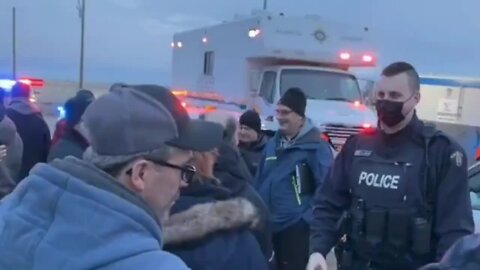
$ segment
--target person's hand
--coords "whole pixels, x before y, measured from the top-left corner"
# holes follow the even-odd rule
[[[324,257],[319,253],[314,253],[310,255],[309,260],[307,265],[306,270],[328,270],[326,261]]]
[[[4,145],[0,145],[0,162],[4,160],[4,159],[7,155],[7,147]]]

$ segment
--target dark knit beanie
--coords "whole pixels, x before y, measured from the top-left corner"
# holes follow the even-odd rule
[[[85,89],[81,89],[76,93],[76,97],[83,98],[89,100],[94,100],[95,98],[95,96],[92,91]]]
[[[280,99],[278,103],[279,104],[283,105],[289,108],[300,116],[305,117],[306,104],[307,102],[306,97],[302,90],[298,88],[289,88],[283,95]]]
[[[256,111],[252,110],[249,110],[247,111],[241,115],[239,121],[240,125],[244,125],[254,130],[259,133],[261,132],[261,120],[259,115]]]
[[[22,97],[25,98],[29,98],[31,94],[32,90],[31,86],[27,84],[19,82],[17,82],[11,89],[10,94],[12,98]]]
[[[86,109],[90,104],[93,100],[92,99],[76,96],[74,97],[69,99],[65,104],[65,119],[69,125],[73,127],[79,123]]]

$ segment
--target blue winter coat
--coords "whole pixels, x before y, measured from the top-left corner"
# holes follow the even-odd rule
[[[192,270],[264,270],[268,269],[267,260],[254,236],[249,230],[258,222],[258,210],[246,198],[231,198],[231,191],[224,187],[210,182],[202,183],[194,182],[184,190],[172,210],[171,216],[165,226],[165,249],[180,257]]]
[[[154,215],[142,199],[119,184],[107,174],[87,163],[72,157],[61,160],[55,160],[51,165],[41,164],[35,166],[28,177],[23,180],[14,191],[0,202],[0,269],[31,270],[63,269],[74,270],[86,269],[123,270],[139,269],[146,270],[187,270],[188,268],[179,258],[162,250],[162,233]]]
[[[295,181],[297,165],[307,164],[313,174],[313,181],[316,191],[320,187],[324,180],[333,161],[333,155],[329,146],[321,137],[320,131],[312,124],[311,120],[307,119],[304,126],[295,140],[292,144],[286,147],[281,147],[281,138],[278,132],[268,143],[266,147],[256,176],[255,185],[260,195],[268,205],[271,214],[272,228],[274,232],[281,231],[303,219],[309,224],[312,217],[312,207],[311,203],[314,193],[304,194],[299,194]]]

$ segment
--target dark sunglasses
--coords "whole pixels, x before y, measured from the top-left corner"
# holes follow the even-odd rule
[[[167,167],[181,171],[181,176],[182,180],[188,184],[191,183],[197,171],[195,166],[191,165],[180,166],[176,165],[160,160],[154,160],[146,158],[144,159],[147,160],[158,165],[162,166]],[[131,168],[126,172],[129,175],[133,174],[132,173],[132,168]]]

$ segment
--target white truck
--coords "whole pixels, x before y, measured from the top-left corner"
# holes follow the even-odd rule
[[[369,34],[368,28],[349,26],[326,20],[314,15],[302,17],[287,17],[282,14],[276,15],[266,12],[254,12],[251,16],[241,17],[237,16],[233,21],[176,34],[173,39],[172,89],[186,97],[193,95],[199,97],[206,95],[211,100],[218,100],[231,105],[229,110],[235,110],[239,114],[246,108],[255,108],[262,117],[262,127],[266,130],[276,131],[278,125],[274,118],[276,103],[284,92],[291,87],[300,87],[308,97],[306,113],[329,137],[336,147],[341,147],[348,137],[359,132],[363,129],[376,127],[377,121],[376,116],[372,110],[363,104],[363,100],[356,77],[347,70],[351,67],[374,67],[377,60],[368,38]]]
[[[465,150],[470,164],[474,163],[480,144],[480,111],[479,107],[480,97],[480,78],[467,78],[444,76],[435,76],[421,75],[421,100],[417,108],[417,113],[420,119],[435,123],[437,127],[445,132],[457,141]]]
[[[475,163],[476,155],[480,145],[480,113],[479,105],[480,99],[480,78],[466,78],[446,76],[437,76],[421,75],[421,100],[417,107],[417,114],[421,119],[435,123],[437,127],[445,132],[454,139],[465,149],[469,164],[475,164],[469,167],[468,174],[470,189],[470,197],[472,205],[475,225],[475,233],[480,233],[480,162]]]

